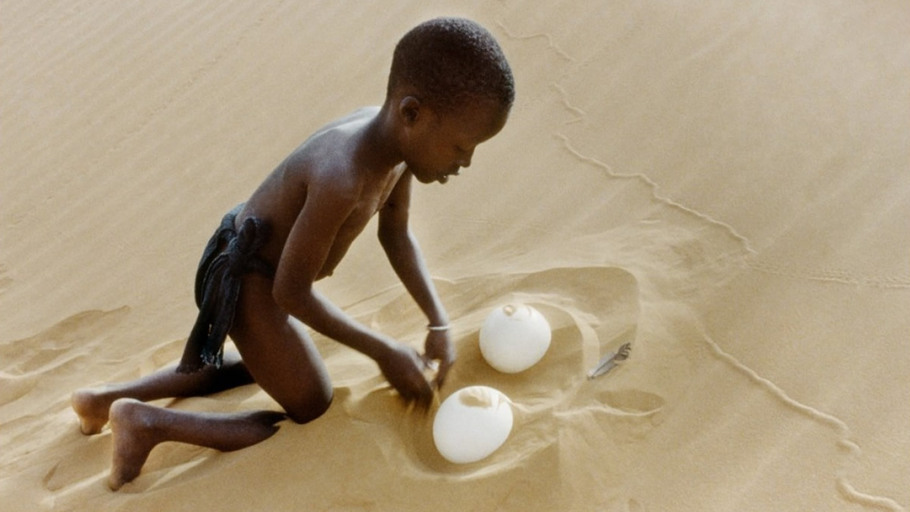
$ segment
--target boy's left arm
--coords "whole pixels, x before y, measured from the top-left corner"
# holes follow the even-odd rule
[[[408,218],[412,177],[407,170],[401,177],[379,213],[378,234],[380,242],[394,270],[405,287],[428,319],[429,326],[447,327],[450,321],[428,272],[418,245],[408,226]],[[425,345],[425,358],[429,361],[435,360],[439,362],[439,366],[435,384],[440,387],[455,358],[453,346],[448,329],[428,330]]]

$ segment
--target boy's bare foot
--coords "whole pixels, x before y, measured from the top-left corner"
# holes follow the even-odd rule
[[[110,407],[110,420],[114,443],[112,467],[108,482],[110,489],[116,490],[137,477],[151,450],[160,440],[155,438],[155,430],[151,427],[149,413],[153,407],[133,399],[124,398],[116,400]]]
[[[204,446],[222,451],[231,451],[255,444],[273,435],[280,428],[274,425],[288,417],[283,413],[268,411],[257,411],[225,414],[211,413],[193,413],[160,408],[127,397],[113,402],[110,407],[110,423],[114,441],[112,467],[108,482],[111,489],[115,491],[138,476],[152,449],[162,441],[175,441]]]
[[[107,398],[103,397],[101,391],[94,389],[81,389],[74,392],[71,397],[71,403],[73,410],[77,413],[80,423],[80,429],[83,434],[88,435],[97,434],[101,432],[104,426],[108,421],[110,407],[111,403]]]

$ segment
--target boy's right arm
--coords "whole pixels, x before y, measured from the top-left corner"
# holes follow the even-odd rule
[[[352,348],[374,359],[389,382],[406,399],[429,403],[432,397],[432,390],[423,373],[424,363],[416,350],[398,343],[393,339],[374,332],[356,322],[317,291],[313,286],[331,250],[338,233],[355,204],[343,192],[330,187],[312,187],[305,203],[290,232],[277,267],[273,288],[273,296],[279,306],[315,330]]]

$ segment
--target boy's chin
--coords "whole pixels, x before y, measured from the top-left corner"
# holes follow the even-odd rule
[[[417,181],[423,184],[429,184],[438,181],[438,177],[436,174],[424,172],[414,172],[413,175]]]

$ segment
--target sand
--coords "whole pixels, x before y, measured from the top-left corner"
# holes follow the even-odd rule
[[[736,510],[907,510],[910,506],[910,165],[910,7],[898,1],[626,2],[386,2],[4,0],[0,7],[0,493],[4,511],[319,510],[568,510],[591,511]],[[381,103],[392,46],[400,35],[423,19],[442,14],[468,15],[491,28],[510,59],[517,79],[518,99],[505,131],[477,150],[472,168],[448,184],[417,188],[412,224],[453,321],[459,361],[440,397],[473,383],[498,387],[514,401],[515,428],[503,447],[484,461],[464,466],[449,465],[434,450],[429,432],[433,416],[409,409],[392,393],[369,358],[317,336],[337,390],[327,415],[305,426],[284,422],[274,438],[232,454],[172,443],[156,447],[139,478],[113,494],[105,485],[111,454],[111,435],[81,436],[68,396],[76,388],[144,375],[177,359],[194,316],[192,278],[201,248],[223,212],[246,198],[265,175],[316,127],[359,106]],[[321,290],[357,319],[418,347],[425,324],[368,233]],[[481,361],[477,331],[490,308],[513,299],[537,306],[553,324],[553,344],[541,363],[521,374],[501,375]],[[260,389],[250,386],[215,395],[158,404],[193,410],[228,411],[278,408]],[[600,357],[630,341],[631,358],[596,381],[584,376]]]

